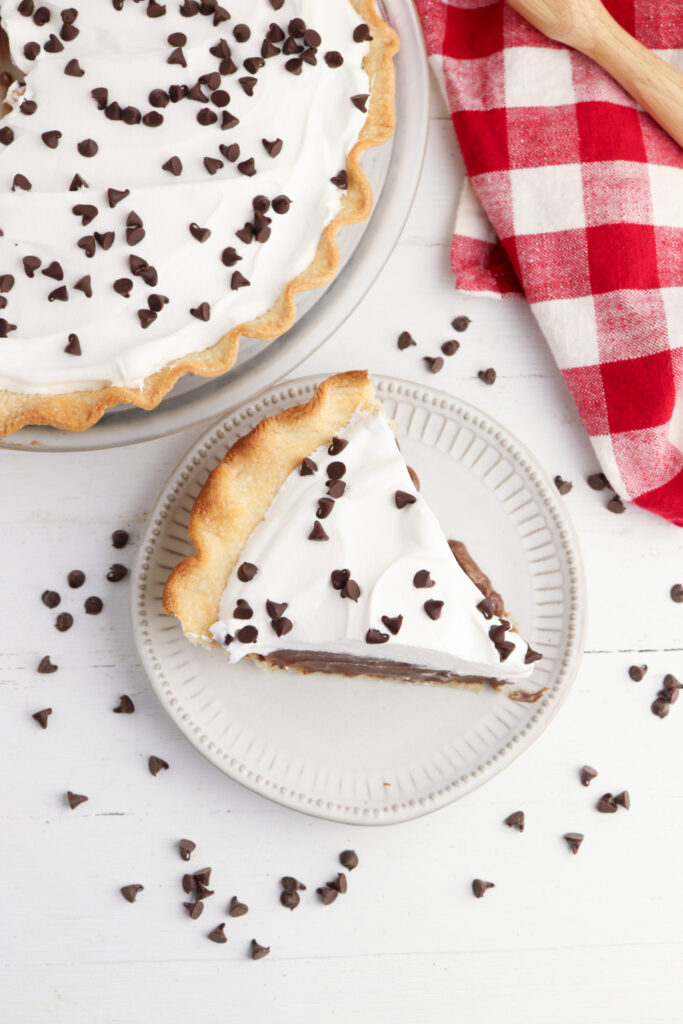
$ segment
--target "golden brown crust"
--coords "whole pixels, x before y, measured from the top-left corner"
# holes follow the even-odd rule
[[[236,361],[241,338],[245,336],[265,341],[277,338],[292,326],[296,318],[296,297],[300,292],[321,287],[330,282],[338,271],[339,257],[336,234],[343,227],[366,220],[371,213],[373,201],[372,189],[360,165],[360,159],[367,149],[383,144],[392,137],[395,122],[394,105],[395,84],[393,58],[399,47],[398,36],[380,17],[376,9],[376,0],[350,0],[360,17],[371,27],[372,41],[364,65],[371,82],[371,95],[366,122],[348,158],[347,169],[349,183],[340,213],[324,230],[314,259],[308,268],[286,286],[272,308],[252,322],[239,325],[206,350],[184,357],[147,378],[140,388],[109,386],[94,390],[52,395],[22,394],[0,390],[0,436],[6,436],[27,425],[47,425],[72,431],[87,430],[111,407],[120,403],[129,403],[146,410],[154,408],[181,377],[188,373],[204,377],[215,377],[230,370]]]
[[[246,540],[264,516],[285,480],[312,451],[331,440],[347,424],[356,410],[372,412],[381,410],[367,371],[352,371],[334,376],[323,382],[307,404],[294,406],[262,421],[249,433],[236,442],[210,476],[193,506],[188,533],[197,553],[181,562],[172,572],[165,586],[163,602],[165,613],[179,617],[185,634],[197,642],[213,645],[208,629],[218,620],[220,599]]]

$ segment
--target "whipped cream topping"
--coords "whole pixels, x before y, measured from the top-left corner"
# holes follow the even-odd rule
[[[370,46],[350,0],[229,0],[229,14],[214,1],[90,0],[73,9],[29,0],[0,0],[0,21],[8,36],[12,58],[26,82],[9,89],[10,112],[0,124],[0,389],[49,394],[114,385],[139,387],[146,377],[174,360],[209,347],[231,329],[268,311],[287,283],[311,263],[324,228],[339,212],[343,190],[329,179],[339,176],[363,126],[370,83],[362,64]],[[75,175],[85,184],[70,192]],[[268,201],[254,208],[257,195]]]
[[[506,620],[494,616],[477,587],[459,565],[433,512],[415,487],[384,414],[358,414],[331,445],[317,449],[284,483],[264,518],[248,538],[220,601],[220,620],[210,629],[214,638],[224,646],[231,663],[251,654],[266,655],[280,649],[379,658],[470,677],[518,681],[530,676],[533,668],[528,646]],[[310,539],[321,531],[327,539]]]

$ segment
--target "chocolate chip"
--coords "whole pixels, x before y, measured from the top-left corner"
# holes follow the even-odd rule
[[[493,385],[496,380],[496,372],[494,368],[490,368],[478,371],[478,378],[488,385]]]
[[[477,608],[487,621],[493,618],[494,608],[490,598],[486,597],[476,605]]]
[[[678,583],[672,586],[670,592],[670,596],[672,601],[676,603],[683,603],[683,584]]]
[[[329,456],[335,456],[341,453],[348,445],[348,440],[338,437],[333,437],[331,442],[327,449]]]
[[[116,563],[112,565],[106,575],[106,579],[110,582],[115,583],[120,581],[126,577],[128,573],[128,569],[120,564]]]
[[[622,514],[625,510],[625,506],[622,500],[618,496],[614,496],[607,504],[607,509],[611,512],[617,514]]]
[[[84,795],[74,793],[68,790],[66,796],[68,804],[71,809],[74,809],[78,806],[84,802],[88,801],[88,797]]]
[[[337,890],[328,885],[317,888],[316,891],[323,905],[331,905],[337,898],[338,894]]]
[[[26,43],[23,51],[26,58],[32,61],[36,59],[41,49],[40,44],[34,41]]]
[[[235,271],[231,278],[231,290],[237,290],[242,287],[250,286],[250,283],[239,271]]]
[[[169,764],[165,760],[154,755],[151,755],[148,760],[148,768],[150,773],[155,777],[158,775],[161,770],[169,770]]]
[[[651,710],[653,714],[662,719],[668,716],[670,710],[670,706],[668,701],[659,698],[653,702],[651,706]]]
[[[291,631],[293,627],[293,624],[289,618],[285,617],[281,617],[276,619],[272,620],[271,625],[274,631],[278,637],[285,635]]]
[[[62,136],[61,132],[57,130],[52,130],[42,133],[41,138],[46,147],[52,149],[56,149]]]
[[[58,281],[62,281],[64,277],[64,273],[60,263],[56,261],[52,261],[46,268],[41,271],[43,275]]]
[[[396,508],[400,510],[416,502],[416,496],[402,490],[397,490],[394,495],[394,500]]]
[[[328,881],[328,886],[336,890],[340,894],[345,894],[348,889],[348,882],[345,873],[338,873],[335,879],[329,882]]]
[[[73,77],[82,77],[85,73],[81,67],[77,59],[70,59],[66,65],[64,70],[64,74]]]
[[[346,474],[346,467],[344,463],[340,461],[331,462],[327,467],[327,475],[330,480],[339,480]]]
[[[162,165],[162,169],[166,170],[175,176],[181,176],[183,168],[182,163],[177,156],[173,156]]]
[[[233,612],[233,617],[238,619],[245,620],[251,619],[253,616],[253,610],[247,601],[243,599],[237,599],[236,606]]]
[[[180,856],[183,861],[189,861],[191,854],[196,848],[196,844],[190,840],[186,839],[182,839],[178,841],[178,848]],[[185,891],[191,891],[191,888]],[[184,876],[188,878],[192,876]]]
[[[281,878],[280,883],[283,889],[290,892],[298,890],[304,891],[306,890],[306,886],[298,880],[292,876],[285,876]]]
[[[423,357],[428,370],[433,374],[440,372],[444,365],[444,361],[442,357]]]
[[[316,512],[316,516],[320,519],[327,518],[333,510],[335,503],[334,499],[327,497],[321,497],[318,501]]]
[[[346,170],[342,169],[334,176],[330,180],[333,184],[341,190],[348,190],[348,174]]]
[[[255,939],[251,939],[251,945],[250,958],[253,960],[258,960],[267,956],[270,952],[270,948],[259,944]],[[272,4],[273,0],[271,0]]]
[[[479,879],[474,879],[472,883],[472,890],[476,898],[482,898],[488,889],[495,887],[495,883],[493,883]]]
[[[566,495],[572,490],[573,484],[569,481],[564,480],[559,474],[554,477],[554,483],[558,491],[562,495]]]
[[[80,279],[74,286],[74,288],[83,292],[88,298],[92,297],[92,287],[90,275],[86,275]]]
[[[250,158],[237,164],[237,169],[242,175],[249,176],[253,176],[256,172],[255,163],[253,158]]]
[[[648,666],[644,665],[639,666],[633,665],[629,667],[628,672],[629,676],[634,682],[641,682],[647,672]]]
[[[301,463],[299,472],[301,476],[306,476],[314,474],[318,469],[317,465],[311,458],[305,457]]]
[[[225,923],[221,923],[213,929],[207,936],[210,941],[220,944],[227,943],[227,938],[224,933],[225,927]]]
[[[592,780],[598,776],[598,772],[592,767],[588,765],[584,765],[580,771],[580,776],[581,784],[586,788]]]
[[[130,296],[133,286],[133,281],[128,278],[120,278],[115,281],[114,282],[112,287],[115,292],[123,297],[127,298]]]
[[[204,904],[198,900],[193,902],[184,902],[183,906],[187,909],[188,913],[192,920],[198,919],[204,911]]]
[[[248,906],[238,900],[237,896],[233,896],[230,901],[228,912],[229,916],[234,918],[244,916],[248,911]]]
[[[68,292],[66,286],[61,286],[48,294],[48,301],[68,301]]]
[[[120,696],[119,704],[113,710],[114,713],[121,714],[133,714],[135,710],[134,702],[132,700],[129,696],[124,694]]]
[[[77,147],[78,151],[83,157],[90,158],[96,155],[99,147],[95,140],[88,138],[78,143]]]
[[[202,243],[206,242],[211,235],[210,229],[200,227],[196,222],[192,222],[189,226],[190,233],[198,242]]]
[[[53,609],[60,604],[61,600],[59,593],[49,590],[45,590],[41,596],[41,600],[46,607]]]
[[[25,191],[30,191],[32,188],[32,184],[26,176],[20,173],[14,175],[12,187],[11,191],[15,191],[18,189]],[[0,141],[3,141],[1,129],[0,131]]]
[[[39,257],[31,256],[25,256],[22,261],[27,278],[33,279],[35,273],[40,267],[42,262]]]
[[[568,843],[573,855],[577,853],[584,839],[583,834],[571,832],[564,835],[564,838]]]
[[[593,490],[600,491],[610,487],[609,482],[605,474],[601,472],[598,472],[587,476],[587,483]]]
[[[313,524],[313,528],[308,536],[308,540],[319,541],[325,541],[330,539],[317,519]]]
[[[455,318],[451,323],[452,327],[459,332],[464,332],[468,327],[472,320],[466,316],[462,315]]]
[[[89,596],[84,603],[84,609],[87,615],[99,615],[103,609],[103,602],[98,596]]]
[[[66,632],[73,626],[73,616],[67,612],[62,612],[57,617],[55,624],[56,629],[61,632]]]
[[[353,850],[345,850],[340,853],[339,858],[340,863],[349,871],[353,870],[359,865],[359,859],[357,853]]]
[[[140,884],[132,884],[121,887],[120,891],[125,900],[130,903],[135,903],[138,893],[144,890],[144,886]]]
[[[40,725],[43,730],[47,729],[49,716],[52,714],[52,708],[46,708],[32,714],[32,718]]]
[[[153,311],[149,309],[140,309],[136,312],[143,330],[147,328],[157,319],[157,314]]]
[[[193,875],[187,873],[183,875],[182,881],[182,885],[184,892],[188,894],[192,892],[195,887],[196,883]]]
[[[679,690],[683,689],[683,684],[680,683],[676,677],[669,673],[667,673],[663,681],[663,685],[665,690],[679,691]]]
[[[19,109],[24,115],[31,116],[36,112],[37,108],[37,104],[35,101],[26,99],[20,104]]]
[[[236,262],[242,261],[242,257],[238,255],[233,247],[228,247],[222,252],[221,260],[224,265],[231,268]]]
[[[365,114],[367,111],[367,102],[369,98],[369,94],[357,94],[351,97],[351,101],[356,108]]]
[[[14,140],[14,132],[12,128],[8,126],[3,126],[0,130],[0,142],[4,145],[10,145]]]
[[[597,810],[601,813],[615,813],[617,809],[617,805],[613,795],[610,793],[605,793],[600,799],[597,804]]]
[[[86,578],[84,573],[79,570],[73,570],[67,575],[67,580],[69,587],[76,589],[80,588],[84,583]]]
[[[443,601],[435,600],[429,600],[424,603],[424,609],[429,618],[435,621],[440,618],[444,603]]]
[[[300,897],[297,891],[293,891],[283,890],[280,895],[280,902],[285,908],[293,910],[300,905]]]
[[[504,822],[507,826],[516,830],[521,833],[524,831],[525,823],[525,815],[523,811],[516,811],[507,816]]]
[[[341,569],[332,571],[330,578],[332,586],[337,590],[341,590],[350,579],[350,571],[347,569]]]
[[[392,617],[384,615],[381,620],[382,622],[392,635],[397,635],[400,630],[403,620],[403,616],[399,615]]]
[[[58,665],[53,664],[49,655],[45,655],[40,661],[37,668],[37,672],[41,674],[52,674],[58,670]]]
[[[108,204],[110,208],[114,208],[125,198],[130,195],[130,189],[118,190],[110,187],[107,191]]]
[[[420,570],[413,576],[413,586],[418,589],[435,587],[435,582],[431,577],[429,571],[425,570]]]
[[[386,643],[389,639],[389,635],[373,628],[367,630],[365,638],[365,642],[369,644],[374,644],[374,645]]]
[[[408,348],[417,344],[411,334],[407,331],[403,331],[399,336],[397,341],[397,345],[400,350],[404,350]]]
[[[628,791],[622,791],[614,797],[615,803],[622,807],[626,810],[630,810],[630,796]]]
[[[211,876],[212,869],[208,866],[207,868],[201,869],[193,874],[193,877],[197,885],[205,887],[209,885]]]
[[[250,625],[241,628],[236,634],[237,640],[244,644],[249,643],[255,643],[258,637],[258,630],[255,626]]]
[[[344,62],[342,54],[338,51],[328,51],[324,56],[326,64],[331,68],[335,69],[340,67]]]
[[[346,483],[342,480],[327,481],[327,489],[329,497],[336,499],[338,499],[344,495],[346,488]]]
[[[460,347],[460,343],[456,340],[448,340],[441,345],[441,350],[443,354],[450,357],[456,353]]]
[[[350,578],[341,588],[340,593],[342,598],[347,598],[355,602],[357,602],[361,594],[360,588],[356,581]]]
[[[353,40],[358,43],[369,41],[373,38],[370,33],[369,26],[365,23],[361,23],[353,30]]]

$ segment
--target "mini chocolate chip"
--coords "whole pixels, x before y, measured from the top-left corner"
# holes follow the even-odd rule
[[[360,588],[356,581],[350,578],[342,587],[340,591],[341,598],[347,598],[355,602],[357,602],[361,594]]]
[[[348,889],[348,882],[345,873],[338,873],[335,879],[329,882],[328,881],[328,886],[336,890],[340,894],[345,894]]]
[[[317,888],[316,891],[323,905],[331,905],[337,898],[338,894],[337,890],[328,885]]]
[[[103,602],[98,596],[89,596],[84,603],[84,609],[87,615],[99,615],[103,609]]]
[[[443,354],[449,357],[454,355],[458,350],[461,344],[455,339],[444,342],[441,346],[441,350]]]
[[[169,768],[169,764],[165,760],[154,755],[151,755],[148,760],[148,768],[150,773],[155,777],[158,775],[161,770],[166,770]]]
[[[476,898],[482,898],[488,889],[495,887],[495,883],[490,882],[479,879],[474,879],[472,883],[472,890]]]
[[[653,714],[662,719],[668,716],[670,710],[670,706],[668,701],[659,698],[653,702],[651,706],[651,710]]]
[[[115,280],[112,287],[115,292],[123,297],[129,298],[133,287],[133,281],[129,278],[120,278]]]
[[[131,884],[122,887],[120,891],[125,900],[130,903],[134,903],[139,892],[143,891],[144,886],[140,884]]]
[[[222,252],[221,260],[224,265],[231,268],[236,262],[242,261],[242,257],[238,255],[233,247],[228,247]]]
[[[66,796],[68,804],[71,809],[74,809],[81,804],[89,799],[86,795],[78,794],[68,791],[67,792]]]
[[[128,569],[120,564],[116,563],[112,565],[106,575],[106,579],[110,582],[115,583],[120,581],[126,577],[128,573]]]
[[[308,536],[308,540],[319,541],[325,541],[330,539],[317,519],[313,524],[313,528]]]
[[[300,905],[300,897],[297,891],[293,891],[283,890],[280,895],[280,902],[285,908],[293,910]]]
[[[134,713],[135,709],[134,703],[130,697],[124,694],[120,696],[119,704],[112,711],[117,714],[124,714],[128,715]]]
[[[182,839],[178,841],[178,848],[180,856],[183,861],[189,861],[191,854],[196,848],[196,844],[190,840],[186,839]]]
[[[529,646],[527,644],[527,650],[525,654],[524,660],[524,664],[528,664],[533,663],[539,661],[543,659],[543,655],[540,653],[534,650]]]
[[[242,175],[249,176],[253,176],[256,172],[255,163],[253,158],[250,158],[237,164],[237,169]]]
[[[478,378],[488,385],[492,385],[495,383],[497,375],[495,369],[491,367],[485,370],[478,371]]]
[[[35,273],[40,267],[42,261],[37,256],[25,256],[22,261],[24,268],[27,277],[31,279],[34,277]]]
[[[306,476],[311,475],[317,472],[318,468],[316,463],[311,458],[305,457],[300,466],[300,476]]]
[[[231,278],[231,290],[237,290],[242,287],[250,286],[250,283],[239,271],[235,271]]]
[[[73,626],[73,616],[67,612],[62,612],[57,617],[55,624],[56,629],[61,632],[66,632]]]
[[[45,655],[40,661],[37,668],[37,672],[41,674],[52,674],[58,670],[58,665],[53,664],[49,655]]]
[[[81,587],[84,583],[86,578],[84,573],[79,570],[73,570],[67,575],[67,580],[69,587],[76,589]]]
[[[369,41],[373,38],[370,33],[369,26],[365,23],[361,23],[353,30],[353,40],[358,43]]]
[[[618,496],[614,496],[607,504],[607,509],[611,512],[616,514],[620,514],[625,512],[625,506],[622,500]]]
[[[252,563],[247,562],[243,562],[239,567],[237,571],[238,579],[242,582],[248,582],[254,579],[258,572],[257,566]]]
[[[274,198],[272,202],[272,209],[279,215],[284,215],[289,211],[291,204],[291,200],[286,195],[281,195]]]
[[[328,481],[327,484],[328,495],[336,500],[344,495],[347,486],[343,480],[335,480],[333,481]]]
[[[347,569],[333,570],[330,577],[332,586],[337,590],[341,590],[350,579],[350,571]]]
[[[210,882],[212,869],[209,867],[196,871],[193,875],[193,879],[197,885],[208,886]]]
[[[435,587],[435,582],[431,577],[429,571],[425,570],[420,570],[413,576],[413,586],[418,589]]]
[[[492,619],[494,611],[493,605],[490,598],[486,597],[476,605],[477,608],[484,617],[484,618],[488,620]]]
[[[524,831],[525,823],[525,815],[523,811],[516,811],[507,816],[504,822],[507,826],[516,830],[521,833]]]
[[[440,372],[444,365],[444,361],[442,357],[423,357],[428,370],[433,374]]]
[[[86,275],[80,279],[74,286],[75,289],[83,292],[88,298],[92,297],[92,287],[90,275]]]
[[[253,616],[253,610],[247,601],[243,599],[237,599],[236,606],[233,612],[233,617],[238,619],[245,620],[251,619]]]
[[[622,791],[614,797],[615,803],[622,807],[626,810],[630,810],[630,796],[628,791]]]
[[[392,635],[397,635],[400,630],[403,620],[403,616],[399,615],[392,617],[384,615],[381,620],[382,622]]]
[[[285,617],[281,617],[277,619],[274,619],[271,623],[272,628],[278,637],[285,635],[291,631],[293,627],[293,624],[289,618]]]
[[[61,600],[59,593],[49,590],[45,590],[41,596],[42,603],[48,608],[53,609],[60,604]]]
[[[264,148],[271,158],[275,158],[281,151],[283,147],[283,143],[282,139],[278,139],[271,141],[267,140],[264,138],[262,142]]]
[[[49,716],[52,714],[52,708],[46,708],[32,714],[32,718],[40,725],[43,730],[47,729]]]
[[[417,344],[411,334],[407,331],[402,331],[398,338],[397,345],[400,350],[404,350]]]
[[[335,69],[340,67],[344,62],[342,54],[338,51],[329,51],[323,56],[328,67]]]
[[[455,318],[451,323],[452,327],[459,332],[464,332],[468,327],[472,320],[466,316],[462,315]]]
[[[189,915],[192,920],[198,919],[204,911],[204,904],[198,900],[193,902],[184,902],[183,905],[187,910]]]
[[[334,176],[330,180],[333,184],[341,190],[348,190],[348,174],[346,170],[342,169]]]
[[[73,59],[69,60],[64,69],[64,74],[73,77],[82,77],[85,73],[81,67],[77,59]]]
[[[648,666],[646,665],[637,666],[633,665],[629,667],[628,673],[631,679],[636,682],[641,682],[647,672]]]
[[[331,442],[327,449],[329,456],[335,456],[341,453],[348,445],[348,441],[345,439],[337,437],[333,437]]]
[[[424,609],[429,618],[435,621],[440,618],[444,603],[443,601],[435,600],[429,600],[424,603]]]
[[[264,946],[260,944],[253,938],[251,942],[250,958],[253,960],[258,960],[267,956],[270,952],[270,947]]]
[[[674,603],[683,603],[683,584],[677,583],[672,586],[670,591],[670,595],[671,599]]]
[[[587,476],[587,483],[593,490],[600,491],[610,487],[609,482],[605,474],[601,472],[598,472]]]
[[[554,483],[559,493],[563,496],[567,494],[572,490],[573,484],[569,481],[564,480],[559,474],[554,477]]]
[[[367,111],[367,102],[369,98],[369,94],[357,94],[351,97],[351,101],[361,112],[366,113]]]
[[[88,138],[78,143],[77,148],[79,153],[84,157],[89,158],[94,157],[97,153],[99,148],[95,140]]]
[[[224,933],[225,927],[225,923],[221,923],[213,929],[208,935],[209,940],[216,943],[221,944],[227,943],[227,938]]]
[[[228,912],[229,916],[234,918],[244,916],[248,911],[248,906],[238,900],[237,896],[233,896],[230,901]]]
[[[576,854],[578,851],[584,839],[584,835],[580,833],[571,832],[564,835],[564,838],[569,845],[572,854]]]
[[[42,133],[41,138],[46,147],[52,149],[56,149],[62,136],[61,132],[57,130],[52,130]]]
[[[663,681],[663,685],[665,690],[670,690],[677,691],[683,689],[683,684],[680,683],[677,678],[670,673],[667,673]]]
[[[580,775],[581,784],[585,787],[587,787],[593,779],[597,777],[598,773],[594,768],[588,765],[585,765],[581,768]]]
[[[617,809],[617,805],[613,795],[610,793],[604,793],[596,805],[597,809],[600,813],[615,813]]]
[[[357,853],[353,850],[345,850],[340,853],[339,858],[340,863],[348,870],[350,871],[356,868],[360,862]]]
[[[245,644],[250,643],[255,643],[258,637],[258,629],[252,625],[248,625],[237,631],[236,636],[238,641]]]
[[[292,876],[285,876],[281,878],[280,884],[285,891],[287,891],[306,890],[306,886],[302,883]]]
[[[386,643],[390,639],[389,634],[385,634],[375,628],[371,628],[366,631],[365,642],[368,644],[374,644],[374,645]]]
[[[318,501],[316,512],[316,516],[320,519],[327,518],[331,513],[334,507],[335,503],[334,499],[327,497],[321,497]]]
[[[189,226],[190,233],[195,239],[201,243],[206,242],[211,235],[210,229],[200,227],[196,222],[192,222]]]
[[[402,490],[397,490],[394,495],[394,500],[396,508],[400,510],[416,502],[416,496]]]
[[[177,156],[173,156],[163,164],[161,168],[176,176],[181,176],[183,168],[182,163]]]

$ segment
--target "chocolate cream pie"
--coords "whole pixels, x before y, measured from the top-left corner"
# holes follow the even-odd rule
[[[374,0],[88,0],[72,8],[30,0],[0,0],[0,18],[11,77],[0,132],[0,436],[31,422],[80,431],[92,425],[108,407],[125,401],[146,409],[153,408],[184,373],[213,377],[233,367],[242,335],[264,340],[280,336],[294,322],[296,293],[328,283],[339,267],[335,233],[343,226],[369,217],[373,194],[358,161],[364,151],[392,136],[396,35],[377,14]]]
[[[448,541],[399,451],[393,429],[375,395],[367,372],[342,373],[325,381],[307,404],[290,408],[265,420],[232,447],[206,483],[194,506],[189,532],[197,554],[176,566],[165,586],[164,611],[179,618],[187,636],[195,643],[221,646],[232,664],[246,657],[270,668],[436,683],[479,686],[490,681],[518,699],[534,699],[541,694],[529,678],[540,655],[531,649],[511,624],[500,597],[461,543]]]

